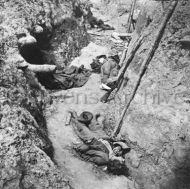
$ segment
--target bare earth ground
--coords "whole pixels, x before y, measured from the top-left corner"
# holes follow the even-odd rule
[[[103,188],[101,189],[131,188],[134,183],[123,176],[113,176],[107,175],[101,171],[97,171],[92,164],[81,160],[73,155],[70,149],[72,148],[73,143],[75,143],[79,140],[75,134],[71,126],[65,126],[67,111],[71,109],[76,111],[79,114],[85,111],[89,111],[93,113],[100,113],[104,115],[108,105],[103,104],[98,100],[105,92],[99,89],[100,81],[100,75],[96,74],[92,74],[89,80],[83,87],[79,88],[75,88],[65,91],[58,92],[53,95],[58,96],[65,96],[65,100],[56,104],[56,113],[52,116],[48,118],[48,125],[49,135],[54,147],[55,151],[55,159],[61,168],[61,165],[65,168],[73,187],[79,189],[90,189]],[[99,55],[106,53],[106,48],[91,43],[83,49],[81,56],[75,59],[71,64],[75,66],[76,62],[80,63],[84,63],[87,68],[92,59]]]
[[[66,171],[73,187],[79,189],[96,189],[100,188],[105,189],[123,189],[121,188],[130,189],[134,189],[134,182],[123,176],[118,176],[108,175],[102,171],[95,167],[91,163],[83,161],[80,159],[74,156],[71,150],[73,144],[79,141],[72,128],[72,126],[65,126],[67,111],[71,109],[76,111],[79,114],[85,111],[89,111],[93,113],[100,113],[104,115],[108,107],[109,106],[98,101],[105,92],[99,89],[100,83],[100,74],[92,74],[89,79],[89,80],[83,87],[79,88],[75,88],[65,91],[60,91],[53,94],[53,96],[62,97],[62,98],[55,106],[56,112],[48,118],[48,125],[49,135],[54,147],[55,151],[55,159],[62,170],[66,170]],[[110,34],[114,31],[104,31],[98,33],[103,35],[103,38],[100,37],[100,43],[97,38],[93,39],[94,42],[92,42],[86,47],[82,49],[80,57],[75,58],[70,65],[79,66],[83,64],[86,68],[90,69],[90,64],[95,57],[99,55],[108,54],[110,50],[110,43],[114,43],[110,39]],[[109,23],[111,26],[115,23],[114,27],[116,27],[118,31],[123,32],[122,21],[125,23],[123,19],[120,23],[116,18],[115,22]],[[106,19],[100,12],[96,12],[94,15],[98,18],[105,20],[110,18],[109,14]],[[109,41],[104,45],[105,40]],[[106,38],[104,34],[108,35]],[[97,32],[96,28],[94,31]],[[120,28],[117,26],[120,25]]]

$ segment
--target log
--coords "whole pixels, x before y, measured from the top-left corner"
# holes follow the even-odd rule
[[[18,65],[18,67],[16,68],[21,69],[26,69],[26,68],[31,71],[35,73],[46,72],[44,73],[55,72],[56,68],[56,66],[54,65],[50,65],[46,64],[42,65],[38,65],[30,64],[26,62],[21,63],[23,64]]]
[[[151,47],[147,57],[142,64],[139,74],[138,79],[136,83],[135,87],[132,92],[130,96],[129,100],[125,107],[117,124],[113,132],[112,137],[116,137],[119,133],[121,129],[123,121],[123,120],[130,105],[137,91],[143,76],[149,64],[153,57],[155,52],[158,47],[164,32],[166,26],[173,13],[178,2],[178,0],[174,0],[176,1],[172,1],[170,5],[169,4],[168,12],[165,16],[164,19],[161,24],[158,30],[158,32],[154,41],[152,47]]]
[[[56,66],[54,65],[50,65],[46,64],[42,65],[34,65],[30,64],[30,66],[29,64],[27,68],[30,69],[28,70],[35,72],[33,73],[46,72],[48,73],[49,72],[55,72],[56,68]]]
[[[121,83],[120,85],[122,79],[123,79],[125,73],[130,63],[135,55],[136,52],[140,46],[142,41],[144,38],[144,36],[141,36],[134,45],[134,46],[132,50],[129,55],[129,57],[126,61],[125,66],[122,68],[118,77],[116,85],[110,90],[101,98],[101,102],[106,103],[109,97],[112,92],[113,91],[117,88],[118,84],[120,87]]]

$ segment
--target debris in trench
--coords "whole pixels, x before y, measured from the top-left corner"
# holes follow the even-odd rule
[[[89,29],[88,34],[101,37],[108,36],[110,36],[108,34],[96,33],[98,32],[90,31]]]
[[[113,38],[117,41],[115,42],[123,42],[123,40],[125,40],[130,41],[132,34],[130,33],[121,33],[113,32],[111,36]]]

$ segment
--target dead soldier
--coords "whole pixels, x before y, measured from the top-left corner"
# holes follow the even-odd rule
[[[108,55],[110,56],[106,57],[104,61],[102,66],[101,67],[101,83],[102,83],[100,87],[102,89],[109,90],[111,89],[111,85],[115,80],[116,82],[119,71],[120,68],[119,63],[119,56],[117,55]]]
[[[102,125],[103,120],[100,115],[93,116],[90,112],[83,112],[79,117],[75,112],[71,112],[72,115],[71,122],[73,126],[74,130],[77,135],[83,142],[75,145],[74,148],[79,155],[84,159],[88,161],[92,162],[99,166],[103,166],[104,170],[108,170],[107,171],[117,175],[123,175],[128,176],[128,169],[125,164],[125,160],[124,157],[125,153],[129,152],[130,148],[123,142],[125,141],[116,141],[112,139],[106,135],[102,128],[103,124]]]

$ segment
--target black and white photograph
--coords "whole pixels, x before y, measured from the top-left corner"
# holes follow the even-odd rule
[[[0,0],[0,189],[190,189],[190,0]]]

